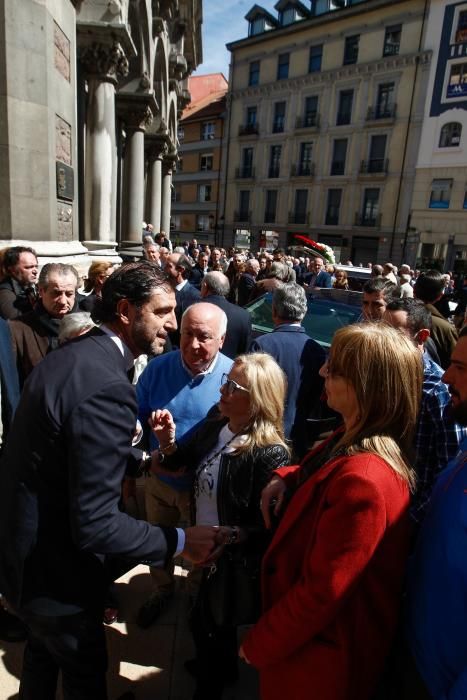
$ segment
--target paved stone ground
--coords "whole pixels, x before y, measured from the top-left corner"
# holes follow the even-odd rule
[[[127,690],[134,691],[137,700],[191,700],[195,684],[182,665],[185,660],[193,657],[193,646],[187,624],[188,599],[184,589],[184,571],[177,567],[178,588],[177,595],[171,606],[160,617],[156,624],[147,630],[141,630],[134,622],[137,610],[151,589],[151,579],[146,566],[138,566],[119,580],[116,585],[120,608],[121,621],[106,628],[110,660],[108,678],[109,700],[114,700]],[[0,700],[18,700],[18,690],[23,648],[23,644],[8,644],[0,641]],[[223,700],[256,700],[258,696],[256,673],[241,662],[241,675],[238,683],[225,691]],[[63,697],[59,691],[57,700]]]

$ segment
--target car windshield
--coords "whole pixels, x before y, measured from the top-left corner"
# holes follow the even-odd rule
[[[335,331],[342,327],[357,322],[361,316],[361,306],[342,303],[331,299],[313,298],[309,297],[308,302],[308,309],[302,324],[308,335],[316,341],[326,350],[330,347]],[[266,294],[247,307],[252,317],[253,330],[255,335],[270,332],[275,328],[272,319],[272,294]]]

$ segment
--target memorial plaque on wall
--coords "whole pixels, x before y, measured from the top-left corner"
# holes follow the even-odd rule
[[[57,198],[68,201],[73,201],[74,197],[74,172],[72,167],[62,162],[56,162]]]

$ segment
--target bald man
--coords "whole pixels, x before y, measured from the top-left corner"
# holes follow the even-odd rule
[[[211,303],[199,302],[189,307],[184,313],[181,320],[180,349],[154,358],[148,365],[140,377],[136,387],[140,422],[145,426],[152,411],[159,409],[169,409],[177,427],[176,437],[179,444],[184,441],[204,418],[212,406],[219,400],[222,375],[230,371],[232,360],[220,352],[224,342],[227,325],[227,318],[223,310]],[[191,477],[153,474],[147,478],[145,486],[146,517],[149,522],[163,525],[171,523],[188,522],[190,518]],[[163,568],[150,568],[155,588],[138,613],[137,622],[143,628],[149,627],[168,604],[174,592],[173,562]],[[151,434],[151,451],[159,448],[156,438]]]

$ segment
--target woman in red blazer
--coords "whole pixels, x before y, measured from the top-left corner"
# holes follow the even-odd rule
[[[239,655],[260,670],[262,700],[369,700],[374,693],[397,626],[402,586],[409,545],[409,490],[413,482],[413,474],[407,459],[421,396],[422,366],[419,353],[406,337],[386,325],[366,323],[346,327],[335,334],[328,361],[320,371],[325,378],[328,405],[343,415],[344,427],[305,459],[301,467],[282,468],[263,493],[263,507],[270,502],[271,494],[282,497],[285,489],[296,489],[264,559],[262,573],[263,615],[244,640]]]

